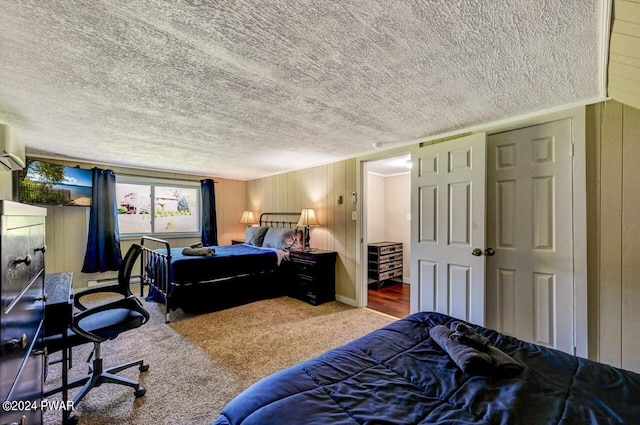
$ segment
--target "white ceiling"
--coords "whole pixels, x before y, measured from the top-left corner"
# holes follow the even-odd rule
[[[27,152],[112,164],[243,179],[248,179],[333,161],[371,150],[374,142],[389,147],[448,132],[560,106],[603,99],[603,24],[607,0],[381,0],[329,1],[147,0],[133,1],[3,0],[0,30],[0,120],[11,124],[27,145]]]
[[[379,160],[371,161],[367,162],[367,172],[370,173],[385,177],[394,176],[402,174],[408,174],[411,170],[411,155],[408,154],[386,158]]]

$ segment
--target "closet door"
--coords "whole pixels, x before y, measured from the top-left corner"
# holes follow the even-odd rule
[[[412,218],[411,273],[412,278],[411,293],[411,311],[438,311],[480,325],[485,325],[485,266],[484,262],[485,232],[485,134],[481,133],[446,142],[417,148],[412,153]]]
[[[567,119],[488,136],[487,172],[488,176],[487,199],[487,244],[496,254],[487,257],[487,326],[507,334],[538,344],[556,348],[572,354],[574,349],[574,314],[572,153],[571,120]]]

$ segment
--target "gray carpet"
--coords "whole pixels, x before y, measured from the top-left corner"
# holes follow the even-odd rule
[[[119,374],[139,381],[148,390],[144,397],[135,400],[131,388],[110,384],[93,389],[77,407],[75,413],[80,419],[80,424],[211,424],[225,404],[254,382],[267,375],[338,346],[394,321],[394,319],[366,309],[358,309],[336,302],[331,302],[315,307],[289,297],[281,297],[205,314],[189,315],[179,310],[169,325],[164,323],[161,305],[144,302],[151,314],[151,320],[142,328],[121,334],[116,340],[103,343],[102,353],[106,367],[143,357],[151,369],[141,374],[136,367]],[[87,372],[86,360],[91,348],[90,344],[73,349],[74,365],[70,372],[70,380]],[[45,387],[49,388],[60,384],[60,364],[50,366]],[[48,410],[45,414],[45,424],[57,424],[61,422],[61,412]],[[50,399],[60,399],[57,395]]]

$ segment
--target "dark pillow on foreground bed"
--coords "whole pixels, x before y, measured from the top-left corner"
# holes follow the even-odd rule
[[[280,249],[281,250],[298,250],[302,249],[302,232],[296,229],[280,228],[276,228],[270,227],[264,238],[263,247]]]
[[[263,246],[263,242],[266,232],[267,234],[268,227],[247,227],[245,234],[245,243],[251,245],[259,247]]]

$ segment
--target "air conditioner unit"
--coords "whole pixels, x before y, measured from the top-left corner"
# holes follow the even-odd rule
[[[25,147],[21,140],[14,134],[10,126],[0,122],[0,170],[12,171],[24,168],[25,164]]]

